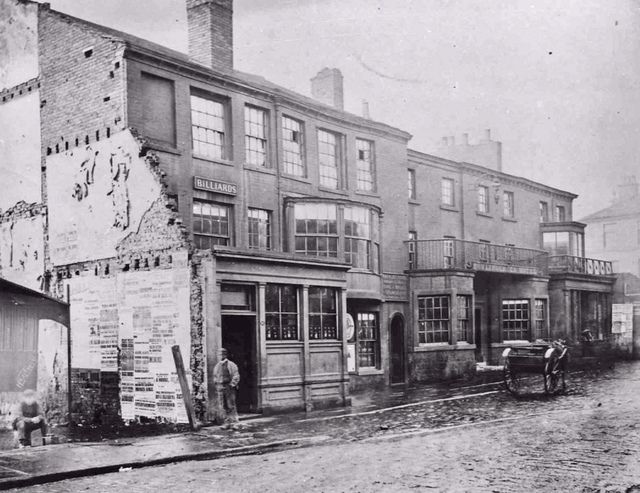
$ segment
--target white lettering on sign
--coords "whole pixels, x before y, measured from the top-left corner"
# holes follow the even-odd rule
[[[235,184],[212,180],[199,177],[194,177],[194,188],[196,189],[231,195],[237,195],[237,185]]]

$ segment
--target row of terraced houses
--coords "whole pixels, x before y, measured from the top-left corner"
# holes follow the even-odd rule
[[[185,420],[170,349],[177,343],[187,364],[191,391],[200,419],[215,419],[216,399],[211,376],[221,347],[228,348],[241,370],[240,410],[262,412],[348,404],[351,391],[473,375],[477,362],[496,364],[505,345],[562,337],[576,342],[585,328],[604,341],[610,336],[612,277],[611,263],[584,257],[584,225],[572,220],[572,203],[576,195],[502,171],[501,145],[487,133],[477,144],[445,138],[439,157],[409,149],[411,134],[390,125],[343,111],[343,80],[339,70],[325,68],[311,80],[311,98],[233,68],[233,0],[188,0],[189,55],[52,10],[48,5],[22,0],[0,0],[13,22],[2,20],[9,53],[2,54],[0,124],[12,184],[0,208],[0,277],[68,303],[69,321],[52,321],[34,312],[21,314],[1,327],[0,352],[20,354],[2,382],[5,401],[11,400],[24,355],[34,355],[33,380],[43,394],[70,393],[69,410],[76,420],[96,418]],[[21,337],[18,323],[29,324],[34,336]]]

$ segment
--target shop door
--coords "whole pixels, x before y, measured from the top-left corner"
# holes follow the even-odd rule
[[[405,364],[404,341],[404,321],[401,315],[396,314],[391,321],[390,332],[390,352],[391,368],[390,375],[392,384],[401,383],[405,383]]]
[[[240,381],[237,398],[238,412],[255,412],[257,408],[257,361],[256,338],[256,317],[252,315],[222,315],[222,347],[227,349],[229,359],[237,365],[240,373]]]

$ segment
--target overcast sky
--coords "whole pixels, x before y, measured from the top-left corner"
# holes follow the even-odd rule
[[[414,134],[410,147],[432,153],[443,136],[469,132],[471,142],[481,137],[482,129],[491,128],[494,139],[503,141],[503,170],[580,194],[575,204],[574,219],[608,205],[614,186],[626,175],[640,175],[640,0],[235,0],[235,68],[260,75],[299,92],[309,95],[309,79],[324,66],[341,68],[345,79],[345,105],[348,112],[361,113],[361,100],[369,100],[372,118],[397,126]],[[52,8],[122,30],[186,52],[186,16],[184,0],[50,0]]]

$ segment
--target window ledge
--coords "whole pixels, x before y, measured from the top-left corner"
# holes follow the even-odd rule
[[[307,178],[288,174],[284,173],[280,175],[284,178],[294,181],[311,185],[311,181]]]
[[[457,207],[444,204],[440,204],[440,209],[453,212],[459,212],[459,210]]]
[[[170,143],[150,138],[147,138],[148,146],[153,150],[170,153],[176,155],[181,155],[182,153],[175,145]]]
[[[245,170],[272,175],[273,175],[277,174],[274,168],[270,168],[257,166],[245,163],[244,168]]]
[[[409,204],[414,205],[421,205],[421,203],[415,199],[411,199],[411,198],[408,200]]]
[[[514,222],[512,223],[518,222],[516,221],[518,220],[513,217],[508,217],[504,216],[503,215],[502,220],[508,222]]]
[[[340,189],[333,189],[321,186],[319,186],[318,189],[320,191],[330,193],[347,196],[348,192],[344,190]]]
[[[493,216],[490,214],[485,212],[479,211],[476,210],[476,215],[479,216],[488,218],[492,218]]]
[[[429,344],[424,344],[414,347],[414,352],[423,352],[444,351],[451,351],[456,349],[456,346],[452,345],[448,343],[431,343]]]
[[[376,198],[380,198],[380,196],[377,192],[373,191],[367,191],[359,190],[355,190],[354,192],[355,194],[364,196]]]
[[[193,154],[192,157],[199,160],[204,161],[211,163],[224,165],[227,166],[232,166],[233,168],[234,164],[233,161],[231,161],[224,159],[220,159],[212,158],[196,154]]]
[[[352,374],[355,374],[360,376],[364,376],[383,375],[384,373],[385,372],[381,369],[373,368],[363,368],[361,369],[360,369],[356,372],[352,372]]]

